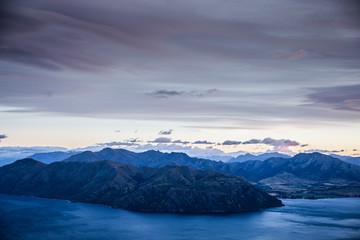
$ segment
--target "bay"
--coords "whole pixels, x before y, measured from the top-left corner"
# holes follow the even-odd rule
[[[360,239],[360,198],[341,198],[312,200],[304,199],[284,199],[283,201],[286,206],[253,213],[218,215],[194,215],[138,213],[119,209],[114,209],[104,206],[75,203],[63,200],[45,199],[32,197],[4,195],[0,194],[0,239],[32,240],[45,239],[53,240],[68,239],[88,240],[103,239],[125,240],[132,239],[155,239],[164,240],[174,239],[178,240],[199,239],[290,239]]]

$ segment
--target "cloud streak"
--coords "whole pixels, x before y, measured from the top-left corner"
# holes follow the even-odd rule
[[[4,139],[8,137],[8,136],[4,134],[0,134],[0,141],[1,143],[2,139]]]
[[[163,130],[158,133],[161,135],[170,135],[171,134],[173,130],[171,129],[167,130]]]
[[[130,140],[120,141],[115,141],[104,143],[98,143],[94,144],[97,146],[108,147],[122,147],[135,146],[139,146],[139,144],[141,141],[137,139],[128,139]]]
[[[307,95],[308,99],[314,103],[312,104],[320,105],[331,108],[337,110],[349,111],[356,112],[360,112],[360,83],[355,85],[337,86],[331,87],[317,88],[313,89],[313,92]]]
[[[150,141],[148,142],[150,143],[171,143],[171,138],[164,137],[160,137],[158,138],[154,139],[156,140]]]
[[[288,1],[278,0],[257,2],[249,0],[239,1],[210,0],[205,2],[185,0],[170,4],[166,1],[120,0],[116,4],[111,0],[104,0],[100,2],[80,0],[75,1],[18,0],[5,3],[1,7],[0,49],[1,79],[0,83],[1,119],[8,119],[8,128],[1,127],[10,134],[13,116],[25,128],[28,117],[34,119],[41,115],[53,120],[62,118],[71,119],[80,118],[108,120],[117,119],[128,124],[121,127],[121,135],[129,134],[125,129],[139,123],[139,135],[143,137],[148,129],[157,129],[155,133],[167,126],[183,131],[182,136],[191,135],[190,139],[196,139],[200,131],[224,133],[252,130],[255,136],[274,136],[274,131],[285,127],[314,129],[340,125],[358,129],[359,120],[360,34],[360,19],[355,1]],[[23,139],[27,131],[10,136]],[[267,145],[278,149],[287,143]],[[60,120],[62,126],[59,132],[67,131],[65,124]],[[245,144],[266,144],[256,140]],[[224,145],[242,146],[229,142]],[[95,127],[88,126],[88,131]]]
[[[170,90],[163,89],[163,90],[154,91],[154,92],[145,94],[156,98],[167,98],[177,96],[195,97],[199,98],[209,96],[219,91],[216,89],[211,89],[204,91],[200,91],[194,90],[186,92],[187,91],[180,91]]]
[[[239,145],[243,142],[239,141],[227,140],[223,142],[222,145]]]
[[[209,145],[214,144],[214,142],[210,142],[206,140],[200,140],[192,142],[192,144],[200,144]]]

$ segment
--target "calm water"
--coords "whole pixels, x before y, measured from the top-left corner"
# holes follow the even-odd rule
[[[360,198],[309,200],[284,200],[285,207],[275,208],[260,212],[245,214],[235,214],[218,216],[206,215],[148,214],[137,213],[100,206],[72,203],[61,200],[53,200],[18,196],[0,195],[0,239],[32,239],[36,240],[45,239],[119,239],[123,240],[132,239],[182,239],[186,240],[193,239],[296,239],[360,239]]]

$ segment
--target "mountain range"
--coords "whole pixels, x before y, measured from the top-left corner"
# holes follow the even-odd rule
[[[205,171],[197,171],[185,166],[168,166],[160,168],[151,168],[147,167],[137,168],[132,165],[109,161],[91,161],[74,161],[58,162],[47,165],[32,159],[24,159],[0,168],[0,193],[23,195],[70,200],[76,202],[101,204],[113,207],[136,211],[149,212],[184,213],[227,213],[255,211],[271,207],[283,206],[281,201],[262,190],[255,187],[246,181],[238,177],[209,170]]]
[[[36,153],[27,157],[28,158],[34,159],[41,162],[48,164],[54,162],[61,161],[74,155],[77,154],[78,154],[82,152],[73,151],[69,151],[65,152],[61,151],[53,151],[55,152],[41,153]]]
[[[360,167],[342,161],[331,156],[318,153],[302,153],[290,158],[272,158],[262,161],[259,160],[242,162],[226,163],[197,158],[193,158],[183,153],[164,153],[152,150],[145,152],[137,153],[122,149],[116,149],[106,148],[98,152],[91,152],[89,151],[74,155],[64,160],[65,162],[74,161],[90,162],[102,160],[109,160],[133,165],[137,167],[152,167],[157,168],[172,165],[184,165],[196,170],[212,170],[222,172],[241,177],[256,184],[269,192],[278,194],[283,197],[299,194],[307,194],[313,191],[323,191],[325,196],[328,189],[334,192],[334,188],[340,186],[344,189],[350,187],[355,190],[349,195],[352,196],[360,196]],[[337,196],[348,196],[348,192],[345,194],[339,190]]]
[[[271,153],[265,153],[258,155],[249,154],[249,153],[242,155],[240,155],[234,158],[229,159],[227,162],[243,162],[251,160],[258,160],[263,161],[273,157],[282,158],[290,158],[291,156],[284,154],[282,154],[277,152],[273,152]]]

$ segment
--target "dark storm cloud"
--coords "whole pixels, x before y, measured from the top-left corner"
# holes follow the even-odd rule
[[[313,89],[313,93],[307,95],[308,99],[312,101],[315,104],[325,105],[326,106],[338,110],[344,110],[349,111],[360,112],[360,84],[356,84],[358,85],[338,86],[321,88],[317,88]]]
[[[161,135],[170,135],[171,134],[173,130],[171,129],[167,130],[163,130],[158,133]]]
[[[243,142],[239,141],[227,140],[223,142],[222,145],[239,145]]]

